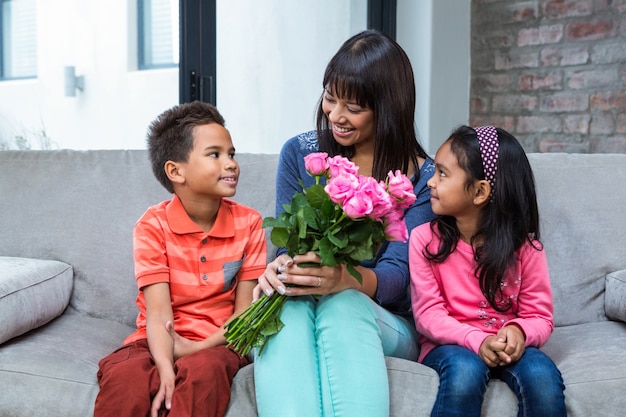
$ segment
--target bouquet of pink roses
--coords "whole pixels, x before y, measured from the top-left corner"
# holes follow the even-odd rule
[[[371,177],[359,175],[357,166],[345,157],[338,156],[330,157],[325,153],[311,153],[304,158],[305,166],[309,174],[315,178],[315,184],[307,188],[301,183],[304,191],[295,193],[290,204],[284,205],[284,211],[276,218],[264,218],[263,227],[273,227],[270,238],[276,246],[286,248],[290,256],[313,251],[319,255],[321,265],[332,267],[344,263],[351,275],[361,283],[362,277],[355,267],[365,260],[372,259],[383,241],[407,241],[408,234],[404,219],[404,212],[416,199],[411,181],[399,171],[389,172],[386,181],[378,181]],[[254,347],[263,349],[268,338],[279,331],[283,325],[279,318],[286,296],[275,293],[270,297],[263,295],[243,312],[226,325],[226,337],[229,347],[245,356]],[[320,184],[322,176],[327,180],[325,185]]]

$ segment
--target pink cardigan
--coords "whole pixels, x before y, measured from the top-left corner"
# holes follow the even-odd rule
[[[473,249],[469,244],[460,240],[455,251],[442,263],[431,263],[424,258],[423,249],[430,244],[431,252],[437,248],[439,243],[428,223],[416,227],[411,234],[409,244],[412,308],[421,343],[420,363],[435,346],[450,344],[463,346],[477,353],[486,336],[496,334],[501,327],[511,323],[519,325],[525,333],[527,346],[540,347],[547,342],[554,328],[552,294],[545,251],[536,249],[529,243],[524,244],[517,254],[516,270],[507,275],[503,283],[504,295],[512,301],[512,308],[502,314],[490,306],[479,287],[478,279],[474,275]]]

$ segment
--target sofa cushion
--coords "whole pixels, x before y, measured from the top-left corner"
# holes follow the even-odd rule
[[[626,324],[614,320],[577,325],[557,327],[549,340],[542,349],[554,362],[562,374],[566,388],[565,393],[567,412],[568,416],[599,416],[608,417],[624,415],[626,407],[626,398],[623,394],[626,386],[626,348]]]
[[[626,322],[626,270],[622,270],[607,275],[605,281],[605,314],[611,319]]]
[[[119,347],[125,339],[134,329],[118,322],[65,313],[46,325],[33,330],[27,334],[13,339],[0,346],[0,416],[41,417],[82,417],[93,416],[93,408],[98,389],[97,379],[98,361]]]
[[[0,257],[0,318],[0,344],[37,327],[42,326],[61,314],[68,305],[72,289],[73,279],[73,271],[70,265],[58,261],[10,257]]]
[[[626,178],[626,154],[546,154],[528,154],[535,176],[540,216],[541,237],[548,260],[554,300],[554,318],[556,326],[563,326],[608,320],[604,308],[605,277],[608,272],[626,269],[626,218],[623,214],[626,187],[621,184]]]

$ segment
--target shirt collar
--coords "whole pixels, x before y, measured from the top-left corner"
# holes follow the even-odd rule
[[[166,208],[166,215],[168,223],[172,231],[177,234],[205,233],[200,227],[193,222],[185,210],[178,196],[175,194]],[[229,202],[226,200],[222,199],[214,224],[207,236],[222,238],[234,236],[234,221]]]

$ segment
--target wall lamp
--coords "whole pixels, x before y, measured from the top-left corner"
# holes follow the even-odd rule
[[[84,76],[76,76],[74,66],[64,66],[64,95],[67,97],[72,97],[76,96],[76,89],[83,91],[84,87]]]

